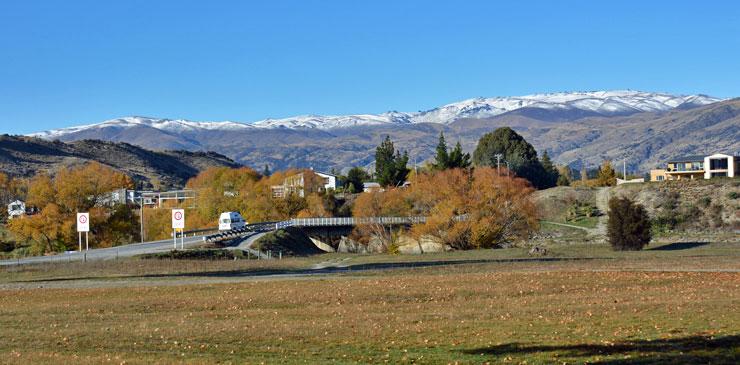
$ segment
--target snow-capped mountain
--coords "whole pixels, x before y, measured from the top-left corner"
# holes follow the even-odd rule
[[[175,120],[134,116],[103,121],[105,122],[100,123],[70,127],[35,133],[28,135],[46,139],[55,139],[66,135],[98,129],[109,128],[123,130],[134,127],[149,127],[168,132],[179,133],[187,131],[216,130],[242,130],[255,128],[249,124],[226,121],[222,122],[198,122],[179,119]]]
[[[676,108],[687,108],[701,106],[721,101],[720,99],[704,95],[675,95],[627,90],[612,91],[574,92],[539,94],[515,97],[474,98],[415,113],[393,112],[336,116],[326,116],[310,115],[279,119],[267,119],[252,123],[224,122],[197,122],[179,119],[175,120],[141,117],[127,117],[105,121],[101,123],[65,128],[31,134],[33,136],[49,139],[55,139],[69,135],[105,128],[119,130],[136,127],[148,127],[171,133],[178,133],[204,131],[233,131],[237,130],[286,128],[291,129],[312,129],[327,130],[360,126],[393,125],[421,123],[433,123],[448,124],[463,118],[487,118],[519,110],[572,111],[604,116],[627,115],[642,112],[657,112],[666,111]]]

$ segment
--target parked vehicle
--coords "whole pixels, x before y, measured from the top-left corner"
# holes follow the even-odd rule
[[[219,231],[228,231],[228,230],[244,228],[248,222],[246,222],[239,212],[225,212],[220,215],[219,222]]]

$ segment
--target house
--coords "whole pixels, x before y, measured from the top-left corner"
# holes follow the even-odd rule
[[[667,161],[667,165],[665,169],[654,169],[650,171],[650,181],[683,180],[708,179],[721,176],[734,177],[734,173],[738,168],[738,157],[724,154],[717,153],[709,156],[698,155],[673,158]]]
[[[275,198],[284,198],[292,193],[302,197],[308,194],[328,191],[336,189],[337,176],[335,175],[310,170],[289,176],[285,178],[282,185],[277,185],[271,186],[272,196]]]
[[[18,200],[17,200],[10,203],[7,208],[8,216],[9,219],[12,219],[16,217],[19,217],[26,214],[26,206],[25,202]]]
[[[380,184],[375,182],[367,182],[363,183],[363,192],[369,192],[382,191],[384,190]]]

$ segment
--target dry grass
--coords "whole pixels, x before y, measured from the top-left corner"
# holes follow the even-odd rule
[[[636,270],[740,269],[737,255],[678,254],[672,251],[654,251],[597,260],[554,262],[494,262],[302,278],[279,279],[218,284],[146,287],[0,290],[0,358],[6,363],[252,363],[522,363],[707,363],[736,363],[740,352],[740,272],[630,272]],[[223,265],[275,265],[267,262],[235,263],[204,263],[201,269],[224,270]],[[144,273],[153,267],[130,268],[127,274]],[[722,247],[697,247],[690,250],[723,251]],[[168,268],[169,272],[183,271],[182,265]]]

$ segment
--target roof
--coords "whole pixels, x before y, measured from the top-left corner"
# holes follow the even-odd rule
[[[675,158],[670,159],[669,158],[667,162],[671,163],[672,162],[696,162],[700,161],[703,162],[705,157],[706,156],[700,155],[692,155],[688,156],[683,156]]]
[[[327,176],[338,177],[337,175],[320,171],[314,170],[314,174],[315,173],[319,175],[323,175]]]

